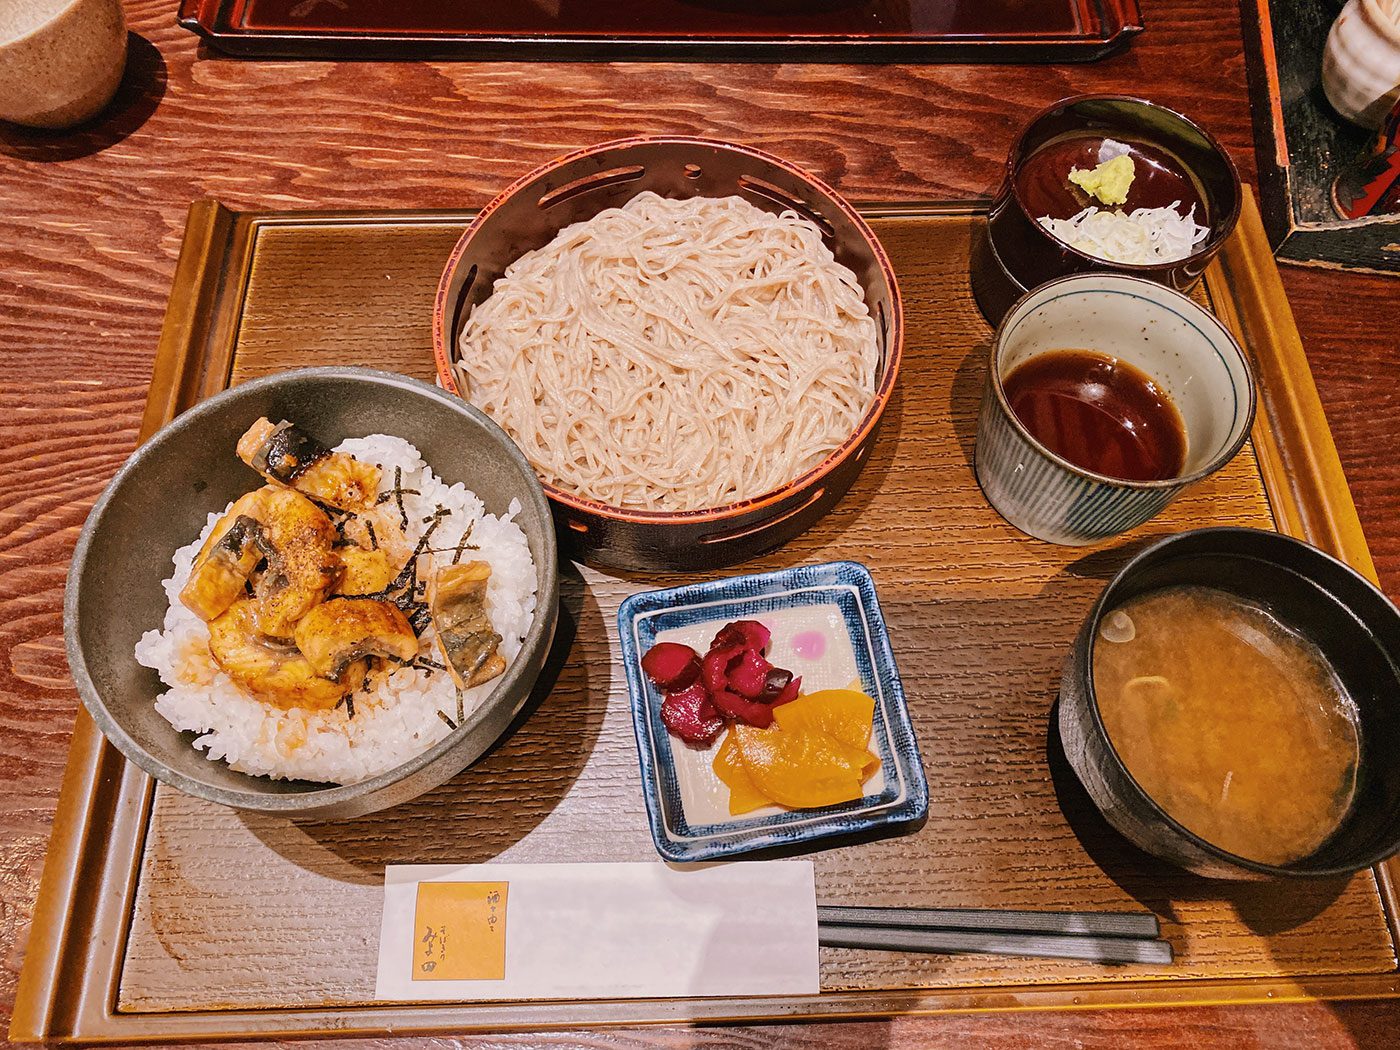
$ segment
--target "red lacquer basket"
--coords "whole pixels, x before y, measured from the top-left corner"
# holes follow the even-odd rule
[[[655,137],[611,141],[567,155],[519,179],[482,210],[453,250],[439,285],[434,306],[434,347],[439,383],[452,393],[462,393],[452,361],[461,326],[511,262],[524,253],[547,244],[561,229],[649,190],[670,198],[737,195],[770,212],[793,210],[816,223],[837,260],[855,273],[876,326],[880,356],[874,400],[849,438],[816,467],[769,493],[724,506],[678,513],[622,509],[544,485],[554,513],[561,550],[572,557],[600,566],[639,571],[684,571],[728,565],[751,558],[794,537],[824,515],[850,487],[864,463],[898,374],[903,340],[902,309],[893,269],[872,230],[848,203],[818,179],[767,153],[730,143],[685,137]]]

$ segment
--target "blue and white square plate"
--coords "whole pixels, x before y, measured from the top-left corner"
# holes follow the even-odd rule
[[[667,861],[704,861],[756,849],[792,845],[923,819],[928,809],[927,784],[870,571],[856,562],[836,562],[639,593],[624,600],[618,615],[623,660],[628,680],[646,804],[655,847]],[[881,758],[881,768],[865,785],[866,797],[830,807],[788,810],[775,805],[738,816],[728,814],[728,790],[710,766],[719,744],[698,748],[669,735],[660,714],[663,695],[641,670],[640,657],[657,641],[683,641],[703,655],[721,625],[740,618],[759,620],[773,633],[766,655],[770,662],[803,677],[802,693],[853,684],[875,700],[870,748]]]

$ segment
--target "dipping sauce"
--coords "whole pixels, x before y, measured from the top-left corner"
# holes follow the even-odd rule
[[[1104,617],[1092,651],[1092,673],[1099,709],[1110,741],[1136,781],[1176,821],[1205,840],[1237,856],[1279,866],[1312,854],[1337,827],[1353,799],[1359,747],[1355,707],[1319,649],[1259,607],[1209,587],[1172,587],[1135,597]]]
[[[1056,454],[1086,470],[1124,480],[1145,481],[1173,479],[1181,474],[1185,462],[1186,432],[1179,413],[1168,394],[1150,376],[1134,366],[1103,353],[1079,349],[1047,351],[1020,363],[1002,381],[1011,409],[1035,439]]]

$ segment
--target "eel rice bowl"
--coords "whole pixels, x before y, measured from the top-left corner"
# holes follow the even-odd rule
[[[155,700],[156,710],[177,729],[194,733],[193,745],[242,773],[349,785],[389,771],[449,735],[493,690],[497,681],[461,676],[439,644],[432,583],[470,574],[478,591],[485,576],[484,603],[476,601],[499,643],[488,654],[495,675],[516,658],[536,610],[536,574],[525,534],[513,519],[521,507],[515,500],[501,517],[486,513],[482,501],[462,484],[444,485],[411,444],[399,438],[379,434],[346,440],[333,450],[379,468],[373,507],[378,517],[400,523],[404,554],[394,564],[396,595],[380,604],[396,603],[413,630],[394,656],[347,651],[354,674],[347,678],[345,662],[330,674],[328,692],[309,704],[259,691],[210,637],[225,617],[207,610],[201,615],[187,606],[191,576],[223,541],[209,542],[232,506],[211,514],[200,536],[174,553],[174,573],[163,583],[169,602],[162,629],[145,632],[135,650],[138,662],[157,671],[167,690]],[[344,552],[350,531],[341,512],[320,502],[340,536],[335,545]],[[245,455],[242,442],[239,453],[276,485],[276,469]],[[258,601],[251,581],[233,608],[250,608]],[[297,650],[274,639],[253,639],[270,652]],[[379,597],[356,593],[370,587],[344,587],[351,599]],[[330,610],[337,595],[330,592],[316,609]],[[313,617],[306,613],[299,622],[297,643]],[[353,574],[347,565],[332,592]],[[371,604],[346,600],[346,606]]]

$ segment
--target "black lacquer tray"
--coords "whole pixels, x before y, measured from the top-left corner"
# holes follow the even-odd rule
[[[655,60],[799,62],[1071,62],[1096,60],[1120,49],[1142,28],[1137,0],[604,0],[476,0],[470,3],[444,3],[439,0],[181,0],[179,22],[219,50],[234,54],[285,57],[383,58],[494,60]]]

